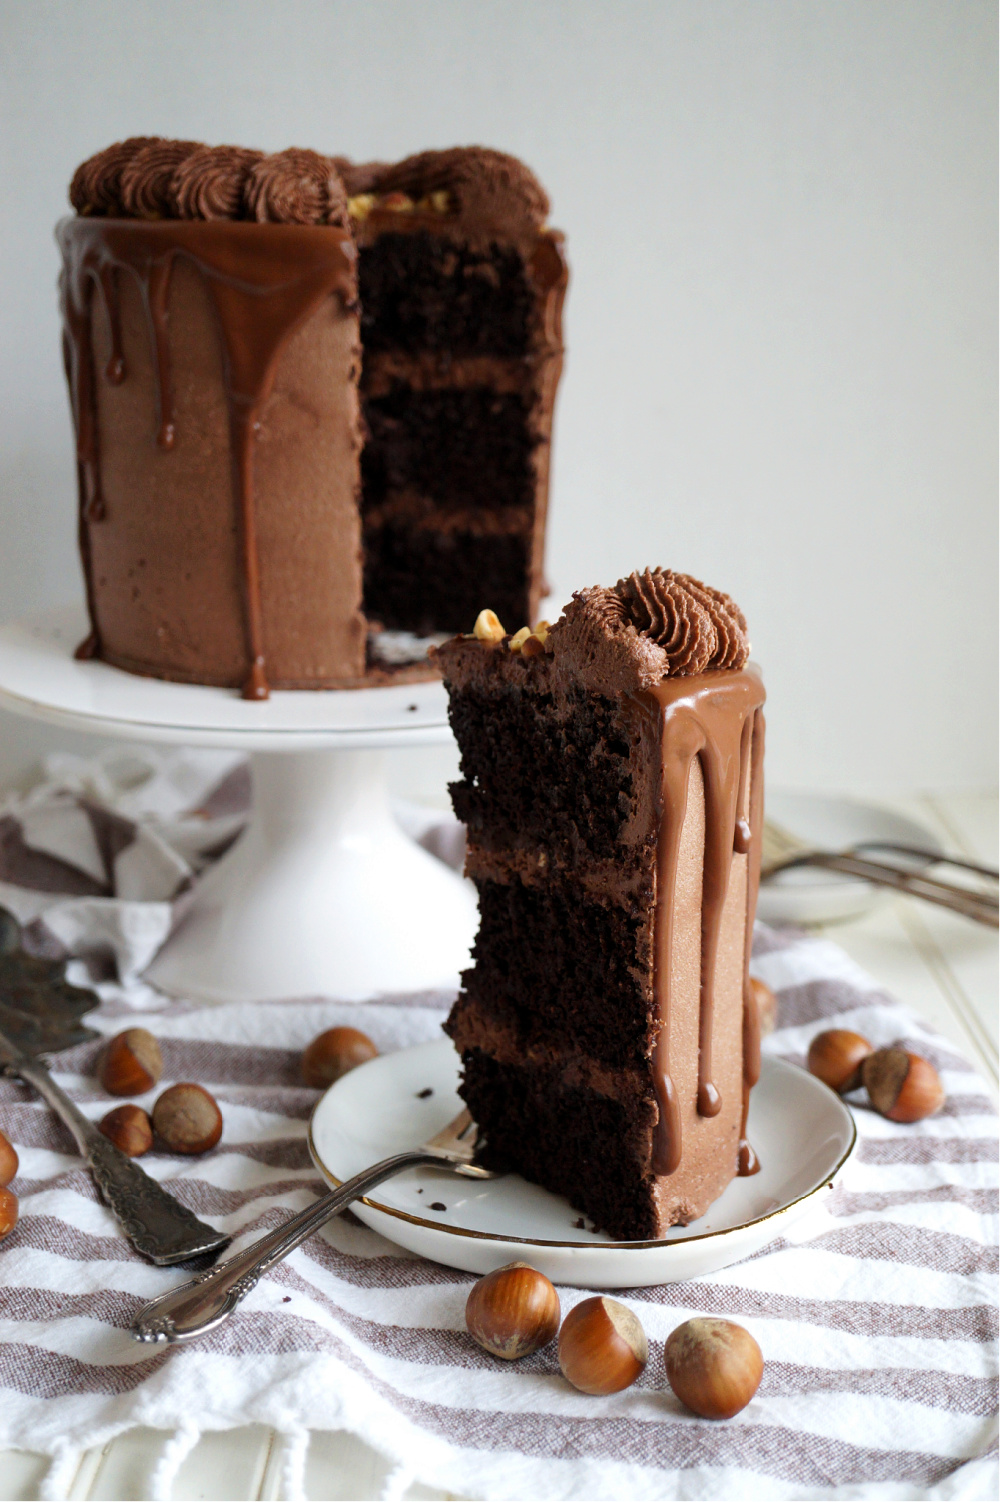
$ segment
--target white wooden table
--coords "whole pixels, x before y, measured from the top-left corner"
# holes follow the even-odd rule
[[[998,950],[996,934],[948,912],[904,897],[888,896],[867,917],[824,930],[885,987],[948,1038],[975,1064],[997,1096],[997,1047]],[[280,1460],[272,1432],[257,1426],[204,1436],[182,1466],[172,1491],[175,1502],[199,1499],[280,1499]],[[997,863],[997,796],[965,793],[886,798],[882,801],[931,825],[949,853],[984,862]],[[163,1435],[137,1429],[106,1446],[86,1453],[67,1496],[97,1502],[143,1497],[151,1464],[162,1448]],[[319,1433],[312,1436],[306,1472],[306,1492],[309,1499],[378,1498],[388,1469],[364,1444],[345,1433]],[[3,1451],[0,1455],[0,1502],[37,1499],[48,1462],[43,1456]],[[412,1499],[452,1496],[416,1484],[404,1494]]]

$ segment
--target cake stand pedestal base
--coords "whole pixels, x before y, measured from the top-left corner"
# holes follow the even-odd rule
[[[457,983],[459,969],[466,964],[476,927],[476,895],[459,877],[401,832],[389,809],[383,752],[322,751],[291,754],[258,753],[252,757],[254,800],[250,825],[238,842],[201,881],[191,908],[147,971],[147,979],[171,995],[225,1002],[323,994],[348,1000]]]
[[[238,748],[251,756],[254,798],[249,825],[235,846],[199,881],[183,919],[146,972],[152,984],[172,995],[215,1002],[268,1001],[312,994],[361,1001],[385,994],[453,986],[467,962],[477,923],[475,896],[471,885],[404,835],[389,810],[384,751],[450,742],[445,692],[440,681],[331,692],[277,692],[265,703],[248,703],[230,691],[136,677],[97,661],[76,662],[72,650],[87,632],[83,611],[69,609],[0,628],[0,705],[17,713],[73,729],[145,742]]]

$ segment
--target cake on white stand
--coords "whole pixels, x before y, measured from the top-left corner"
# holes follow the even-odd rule
[[[209,1001],[261,1001],[316,994],[361,1001],[382,994],[453,985],[467,959],[476,928],[476,901],[471,886],[403,834],[390,812],[384,765],[386,749],[446,744],[451,736],[441,682],[344,691],[274,692],[267,702],[247,702],[230,690],[179,684],[135,676],[97,661],[76,661],[72,653],[88,629],[82,609],[67,608],[0,628],[0,706],[19,714],[85,732],[145,742],[242,749],[251,756],[254,796],[250,823],[234,847],[202,878],[190,909],[147,971],[147,979],[168,994]]]

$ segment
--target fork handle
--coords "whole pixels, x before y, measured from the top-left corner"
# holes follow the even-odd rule
[[[406,1169],[420,1165],[449,1166],[440,1156],[417,1149],[387,1158],[361,1172],[237,1254],[156,1299],[138,1312],[131,1326],[132,1335],[142,1342],[177,1343],[192,1340],[214,1329],[227,1320],[265,1273],[289,1254],[331,1218],[380,1183]]]
[[[837,871],[862,878],[873,883],[887,886],[948,908],[983,924],[997,928],[1000,924],[1000,913],[996,897],[949,885],[918,873],[887,866],[879,862],[848,854],[814,852],[781,864],[786,869],[799,865],[808,865]]]

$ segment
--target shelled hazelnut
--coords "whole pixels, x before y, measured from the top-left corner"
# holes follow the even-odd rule
[[[513,1262],[480,1278],[470,1292],[465,1309],[466,1326],[471,1336],[483,1349],[505,1360],[515,1360],[528,1355],[549,1343],[557,1333],[560,1317],[560,1304],[555,1288],[544,1275],[522,1262]]]
[[[482,609],[477,617],[473,630],[473,635],[477,640],[495,644],[502,641],[506,633],[495,612],[489,609]]]
[[[153,1136],[152,1124],[148,1115],[141,1107],[131,1103],[126,1103],[109,1111],[99,1123],[99,1131],[121,1151],[130,1157],[138,1157],[147,1152],[152,1144]]]
[[[838,1093],[845,1094],[860,1087],[862,1065],[872,1052],[872,1046],[864,1037],[850,1030],[832,1029],[817,1034],[810,1043],[807,1059],[808,1070]]]
[[[687,1407],[702,1417],[715,1420],[728,1419],[746,1407],[758,1389],[763,1373],[763,1357],[759,1346],[750,1333],[738,1324],[718,1318],[696,1318],[687,1321],[673,1331],[666,1342],[665,1357],[668,1381],[675,1394]]]
[[[218,1143],[222,1133],[223,1121],[217,1103],[209,1093],[197,1084],[185,1082],[173,1085],[162,1093],[152,1108],[152,1124],[157,1134],[171,1151],[187,1154],[200,1154],[208,1151]]]
[[[642,1373],[648,1360],[648,1343],[642,1325],[629,1308],[614,1299],[599,1296],[586,1299],[574,1307],[564,1321],[559,1335],[558,1358],[564,1376],[576,1388],[589,1394],[600,1395],[621,1391],[631,1385]]]
[[[509,650],[513,653],[520,653],[532,634],[530,627],[524,626],[511,637],[508,643]]]
[[[900,1048],[883,1048],[869,1054],[861,1068],[862,1081],[874,1108],[885,1117],[899,1123],[910,1123],[926,1118],[939,1110],[945,1099],[945,1093],[936,1069],[926,1059]]]
[[[775,1028],[777,1015],[777,1001],[774,991],[763,981],[756,977],[750,976],[750,986],[752,995],[757,1007],[761,1037],[771,1034]]]
[[[19,1160],[17,1152],[5,1134],[0,1130],[0,1188],[6,1188],[16,1175],[19,1167]]]
[[[6,1237],[14,1228],[18,1219],[18,1200],[15,1194],[7,1188],[0,1189],[0,1240]]]
[[[316,1089],[325,1089],[357,1066],[377,1056],[378,1051],[372,1040],[361,1031],[348,1027],[336,1027],[321,1033],[305,1049],[301,1062],[302,1077],[307,1086]]]
[[[100,1077],[102,1085],[108,1093],[121,1096],[142,1094],[154,1087],[162,1076],[163,1064],[159,1042],[146,1028],[130,1028],[115,1036],[109,1043],[103,1058]]]

